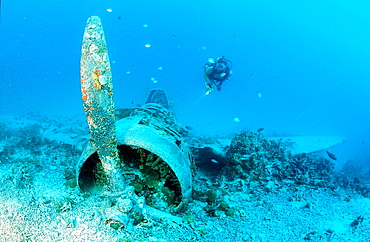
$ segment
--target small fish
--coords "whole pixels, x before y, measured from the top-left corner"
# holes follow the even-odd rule
[[[121,20],[123,18],[120,16],[118,16],[118,20]]]
[[[257,132],[260,132],[264,130],[264,128],[261,128],[257,129]]]
[[[326,151],[327,154],[331,159],[336,160],[337,160],[337,157],[332,153],[328,151]]]
[[[158,80],[153,77],[152,76],[151,80],[154,84],[158,82]]]
[[[216,164],[218,163],[218,161],[214,159],[211,159],[212,162]]]
[[[234,122],[239,123],[240,121],[241,120],[237,117],[234,117],[233,120]]]
[[[193,128],[189,126],[185,126],[186,129],[190,130],[194,129]]]

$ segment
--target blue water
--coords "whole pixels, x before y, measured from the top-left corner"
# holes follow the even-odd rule
[[[254,130],[263,127],[267,134],[284,133],[295,135],[333,135],[347,137],[347,144],[337,149],[337,155],[342,161],[353,159],[363,162],[370,161],[370,14],[370,1],[298,1],[196,0],[180,1],[168,0],[120,1],[69,1],[23,0],[21,1],[1,1],[0,78],[0,114],[22,115],[31,111],[40,112],[45,116],[64,115],[83,115],[79,78],[79,65],[82,36],[87,18],[92,15],[98,15],[102,19],[112,65],[116,106],[132,107],[139,103],[143,103],[149,90],[158,87],[164,88],[172,102],[179,122],[193,127],[198,134],[226,134],[244,129]],[[233,76],[223,84],[223,90],[206,96],[202,67],[209,57],[214,57],[224,55],[234,63]],[[157,84],[151,81],[152,76],[157,79]],[[233,118],[239,118],[240,122],[234,122]]]

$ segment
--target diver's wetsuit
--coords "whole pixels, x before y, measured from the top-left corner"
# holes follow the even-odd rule
[[[207,88],[212,91],[213,89],[213,85],[215,85],[218,92],[219,90],[220,92],[223,82],[231,76],[232,61],[227,60],[223,57],[220,58],[219,57],[216,63],[208,63],[204,65],[206,84]]]

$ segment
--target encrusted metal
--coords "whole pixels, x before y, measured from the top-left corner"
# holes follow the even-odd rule
[[[83,37],[80,68],[81,76],[81,88],[83,104],[90,133],[90,138],[92,146],[97,150],[100,159],[104,170],[107,176],[109,185],[108,187],[110,192],[118,192],[122,187],[123,183],[123,179],[119,171],[120,165],[117,147],[113,95],[113,89],[111,69],[108,54],[105,38],[101,21],[98,16],[92,16],[87,21]]]
[[[90,133],[90,140],[85,149],[77,166],[78,177],[77,181],[82,191],[88,191],[98,188],[100,183],[114,195],[119,195],[130,186],[135,187],[136,192],[140,193],[158,208],[168,211],[175,211],[190,200],[192,188],[191,156],[187,147],[178,131],[178,127],[169,106],[166,94],[163,89],[155,89],[150,92],[146,103],[143,107],[133,110],[130,116],[116,122],[115,111],[113,99],[113,90],[112,77],[107,48],[101,21],[99,17],[91,16],[87,22],[83,38],[81,60],[81,88],[83,104]],[[148,188],[149,192],[141,191]],[[132,149],[123,148],[126,146]],[[130,155],[130,151],[135,153]],[[137,174],[141,172],[146,174]]]

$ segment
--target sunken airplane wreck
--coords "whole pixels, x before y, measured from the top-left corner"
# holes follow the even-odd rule
[[[103,194],[115,201],[113,207],[107,209],[107,221],[115,226],[124,227],[131,223],[136,224],[142,220],[144,215],[153,218],[176,220],[178,218],[170,214],[178,211],[182,208],[192,199],[193,181],[193,162],[191,150],[195,153],[200,167],[210,168],[216,166],[219,173],[228,165],[227,157],[238,157],[238,162],[244,163],[254,155],[246,154],[240,155],[241,150],[239,146],[240,142],[245,143],[257,142],[254,153],[261,149],[258,145],[264,144],[268,147],[276,146],[281,156],[285,156],[285,151],[280,146],[280,142],[272,141],[266,141],[259,135],[245,134],[239,137],[209,142],[200,143],[196,139],[188,138],[186,142],[169,106],[166,94],[162,89],[155,89],[150,92],[144,106],[127,111],[125,115],[117,118],[113,100],[114,95],[111,70],[105,38],[100,17],[92,16],[87,21],[83,37],[81,59],[81,90],[84,109],[90,133],[90,139],[81,156],[76,168],[77,174],[77,183],[81,191],[98,194]],[[311,145],[307,150],[304,144],[315,142],[316,139],[299,139],[291,137],[298,153],[310,153],[329,148],[342,142],[342,138],[334,138],[324,144],[320,143],[317,147]],[[230,147],[234,148],[233,152],[225,152],[231,143]],[[247,147],[241,152],[250,152]],[[234,167],[242,167],[238,163]],[[284,161],[289,161],[287,155]]]
[[[145,105],[132,111],[131,115],[116,121],[113,94],[112,76],[104,34],[100,17],[93,16],[88,19],[83,38],[81,60],[81,88],[83,104],[90,133],[90,140],[85,148],[77,166],[77,183],[82,191],[103,193],[116,199],[117,209],[112,209],[112,220],[126,221],[131,211],[137,217],[133,220],[140,220],[142,210],[146,208],[146,213],[156,216],[164,216],[160,211],[173,212],[179,209],[189,201],[192,190],[191,158],[190,153],[176,129],[176,122],[170,110],[165,92],[161,89],[151,90]],[[145,197],[145,201],[135,194]]]

